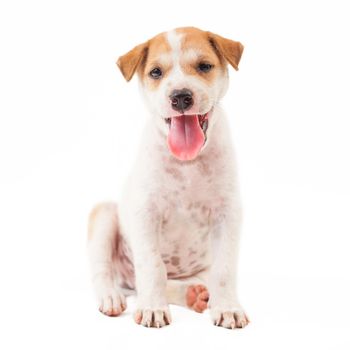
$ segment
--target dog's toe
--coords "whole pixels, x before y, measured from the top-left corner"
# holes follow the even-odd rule
[[[248,325],[249,321],[249,320],[244,310],[239,307],[234,307],[236,308],[231,308],[231,310],[229,311],[225,311],[218,309],[215,308],[211,310],[211,314],[214,325],[219,326],[230,329],[239,328],[243,328]]]
[[[100,297],[100,302],[99,311],[104,314],[111,317],[115,317],[120,315],[126,308],[126,300],[124,296],[125,295],[123,295],[117,291],[113,291],[112,293],[107,293],[104,295]]]
[[[170,324],[171,323],[171,319],[169,310],[167,307],[165,308],[155,310],[147,309],[139,309],[135,312],[134,317],[135,322],[146,327],[151,327],[160,328]]]

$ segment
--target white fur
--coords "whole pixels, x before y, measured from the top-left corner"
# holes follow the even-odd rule
[[[126,185],[116,215],[116,207],[103,209],[96,226],[92,228],[93,237],[89,244],[92,273],[99,286],[95,286],[99,299],[110,300],[120,308],[120,303],[125,303],[113,269],[113,257],[110,246],[114,242],[113,237],[117,229],[131,248],[136,277],[137,303],[138,314],[141,318],[141,324],[149,326],[154,316],[157,326],[162,326],[170,316],[167,302],[184,303],[184,288],[194,281],[180,276],[191,276],[209,286],[211,312],[215,324],[230,327],[237,323],[241,326],[246,325],[247,319],[238,301],[236,289],[237,257],[241,215],[241,209],[237,181],[236,166],[226,117],[218,105],[227,88],[228,78],[226,73],[221,76],[210,86],[206,85],[194,76],[189,77],[181,70],[180,59],[184,57],[181,51],[181,36],[173,32],[169,32],[167,37],[173,53],[162,58],[172,60],[173,70],[156,91],[148,91],[141,82],[140,87],[151,115],[143,135],[139,155]],[[194,92],[195,104],[187,114],[205,113],[214,108],[210,119],[206,145],[194,161],[182,162],[175,159],[169,152],[166,145],[166,136],[169,129],[163,118],[176,114],[169,106],[168,96],[173,89],[180,89],[186,87]],[[181,271],[177,282],[171,281],[167,282],[167,272]],[[192,50],[185,53],[185,60],[197,53]],[[166,254],[170,260],[177,262],[176,266],[170,262],[166,263]],[[119,224],[115,222],[119,216]],[[193,267],[196,262],[197,270]]]

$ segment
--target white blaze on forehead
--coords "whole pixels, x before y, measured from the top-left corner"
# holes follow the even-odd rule
[[[171,48],[171,54],[174,66],[175,67],[179,66],[179,60],[181,53],[181,46],[182,38],[183,34],[178,33],[174,30],[167,32],[167,39],[169,44]]]
[[[170,46],[172,50],[173,54],[180,54],[181,48],[181,43],[183,34],[178,33],[174,30],[167,32],[167,39]]]
[[[201,56],[201,52],[198,50],[191,48],[189,48],[183,52],[182,57],[185,62],[191,62],[195,61]]]

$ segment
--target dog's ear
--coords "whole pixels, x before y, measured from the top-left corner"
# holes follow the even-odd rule
[[[121,71],[121,72],[126,80],[126,81],[130,81],[136,71],[145,59],[147,54],[148,44],[147,42],[134,47],[131,51],[120,57],[117,61],[117,65]]]
[[[219,56],[222,57],[238,71],[238,65],[240,61],[243,52],[244,46],[239,42],[228,39],[212,33],[208,32],[210,42],[212,46]]]

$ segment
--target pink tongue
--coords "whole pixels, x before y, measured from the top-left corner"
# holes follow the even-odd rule
[[[197,115],[187,116],[181,115],[183,116],[175,117],[171,118],[170,130],[168,137],[168,145],[170,150],[175,157],[181,160],[191,160],[195,158],[198,154],[205,141],[204,134],[200,126]]]

